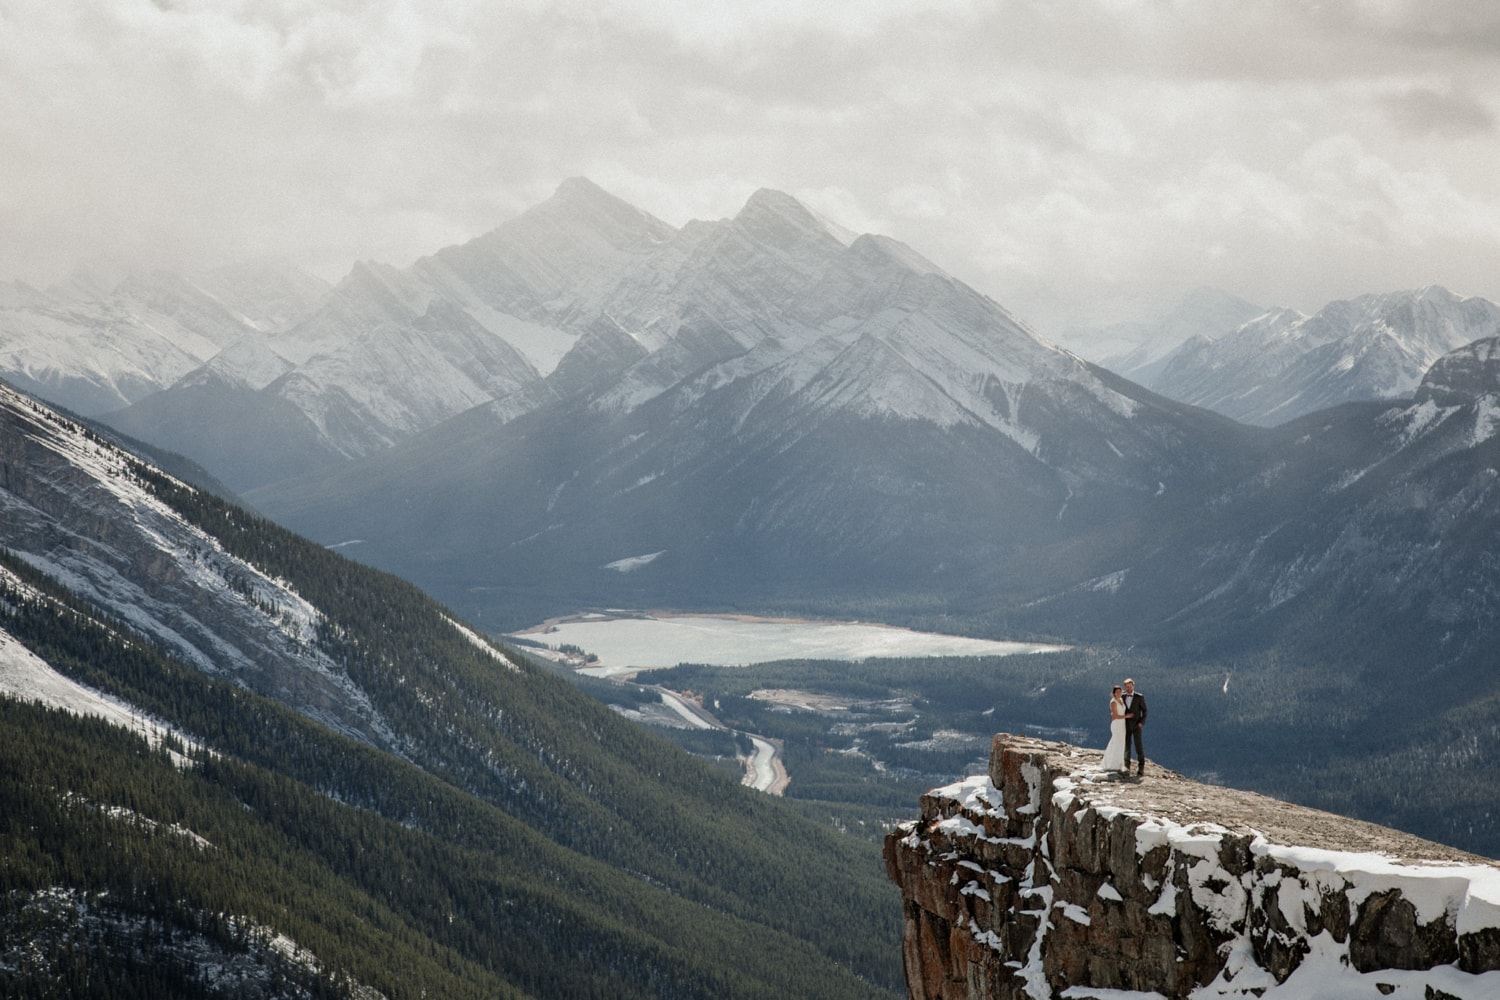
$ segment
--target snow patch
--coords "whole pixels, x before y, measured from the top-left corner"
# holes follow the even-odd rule
[[[498,661],[512,672],[519,672],[519,667],[513,662],[498,648],[474,631],[456,620],[445,616],[445,620],[457,631],[474,646]]]
[[[1492,438],[1500,427],[1500,398],[1492,394],[1485,394],[1476,400],[1476,413],[1474,430],[1471,445],[1477,446]]]
[[[652,553],[624,558],[605,564],[602,568],[615,571],[623,574],[631,572],[649,564],[664,554],[667,550],[660,550]]]

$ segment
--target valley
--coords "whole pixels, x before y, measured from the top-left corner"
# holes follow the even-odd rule
[[[919,663],[925,656],[938,665],[944,657],[1001,657],[1060,651],[1066,647],[967,638],[858,623],[758,618],[750,615],[711,615],[608,611],[564,616],[505,637],[581,676],[622,682],[620,692],[642,672],[688,664],[749,668],[761,663],[795,659],[846,661],[854,671],[873,659],[899,659]],[[717,717],[718,701],[690,691],[676,691],[658,684],[636,688],[629,707],[610,697],[609,688],[588,688],[627,717],[650,726],[730,731],[743,750],[736,753],[745,765],[744,785],[779,796],[797,776],[788,773],[779,739],[773,742],[759,733],[734,731]],[[773,711],[795,709],[838,720],[857,707],[840,699],[796,691],[756,689],[746,696],[778,706]],[[640,692],[655,691],[667,711],[658,712],[639,700]],[[951,734],[949,740],[969,741],[969,735]]]

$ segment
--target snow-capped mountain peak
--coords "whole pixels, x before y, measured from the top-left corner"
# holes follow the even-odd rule
[[[789,194],[774,190],[762,188],[753,193],[733,221],[737,227],[766,244],[780,247],[790,251],[804,243],[820,244],[826,249],[832,249],[829,243],[842,247],[851,242],[847,230],[833,226]]]

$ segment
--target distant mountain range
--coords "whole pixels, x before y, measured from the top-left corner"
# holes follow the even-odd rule
[[[1192,337],[1216,340],[1227,335],[1266,312],[1264,308],[1217,289],[1199,288],[1192,291],[1161,313],[1147,319],[1068,329],[1058,338],[1072,349],[1108,369],[1144,385],[1150,385],[1163,360]]]
[[[1409,397],[1429,367],[1441,356],[1473,341],[1500,334],[1500,306],[1479,297],[1464,298],[1436,286],[1414,291],[1372,295],[1331,303],[1310,317],[1287,309],[1259,310],[1217,293],[1198,292],[1155,323],[1129,325],[1095,332],[1095,342],[1113,347],[1102,352],[1099,363],[1173,399],[1201,406],[1248,423],[1271,426],[1344,402]]]
[[[377,452],[481,404],[504,420],[597,390],[631,370],[615,399],[640,403],[702,367],[745,355],[750,366],[771,365],[770,343],[789,356],[830,331],[824,324],[839,315],[879,322],[831,282],[848,275],[868,289],[887,252],[917,275],[942,273],[908,248],[876,236],[857,237],[773,192],[760,192],[738,219],[673,228],[578,178],[546,202],[465,245],[449,247],[404,269],[362,262],[334,289],[282,262],[262,261],[195,275],[81,272],[45,293],[17,283],[0,288],[0,376],[84,415],[104,415],[122,431],[198,460],[236,490],[249,490]],[[1445,352],[1500,331],[1500,306],[1433,288],[1332,303],[1313,316],[1252,305],[1220,291],[1197,290],[1157,319],[1073,333],[1101,366],[1167,397],[1267,427],[1338,403],[1409,395],[1429,365]],[[801,287],[802,311],[795,315],[774,295],[787,279]],[[852,251],[836,272],[826,270],[829,242]],[[780,248],[762,261],[756,251],[773,242]],[[973,373],[1000,374],[979,363]]]
[[[116,274],[82,268],[63,284],[42,292],[19,282],[0,285],[0,378],[82,414],[93,415],[117,409],[171,386],[228,347],[284,327],[307,313],[328,291],[327,284],[282,262],[265,259],[188,276],[165,271]]]

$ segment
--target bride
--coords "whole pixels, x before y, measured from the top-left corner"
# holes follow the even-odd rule
[[[1110,739],[1103,756],[1102,767],[1107,771],[1123,771],[1125,767],[1124,759],[1125,745],[1125,713],[1120,686],[1115,686],[1112,690],[1110,705]]]

